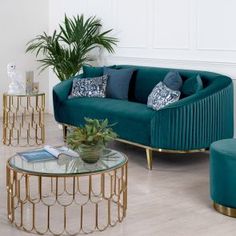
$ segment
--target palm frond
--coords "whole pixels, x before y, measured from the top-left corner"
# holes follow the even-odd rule
[[[101,32],[102,25],[100,20],[93,16],[85,19],[83,14],[70,18],[65,15],[63,23],[59,25],[59,31],[55,30],[51,36],[44,32],[28,42],[27,45],[26,52],[35,53],[36,57],[40,63],[41,72],[49,67],[51,67],[60,80],[65,80],[78,73],[78,70],[85,64],[91,60],[89,53],[96,48],[104,48],[110,53],[114,53],[114,47],[118,42],[117,38],[109,36],[112,31],[112,29]]]

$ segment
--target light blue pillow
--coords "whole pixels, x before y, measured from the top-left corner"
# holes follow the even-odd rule
[[[110,98],[128,100],[129,85],[134,71],[135,70],[130,68],[124,69],[118,69],[118,70],[105,67],[104,68],[104,75],[108,75],[108,80],[107,85],[106,96]]]
[[[165,77],[163,81],[164,84],[169,88],[176,91],[180,91],[181,87],[182,87],[183,81],[181,77],[177,71],[170,71]]]

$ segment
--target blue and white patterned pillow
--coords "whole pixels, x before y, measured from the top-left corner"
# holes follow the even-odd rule
[[[176,91],[172,90],[166,86],[163,82],[159,82],[153,89],[148,98],[147,106],[155,110],[158,110],[162,108],[171,103],[178,101],[180,97],[180,91]]]
[[[100,77],[88,78],[75,78],[73,81],[72,90],[70,96],[69,94],[69,98],[78,97],[103,97],[103,99],[106,95],[106,89],[108,76],[106,75],[104,75]]]

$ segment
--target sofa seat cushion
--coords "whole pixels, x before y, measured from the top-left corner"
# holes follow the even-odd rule
[[[114,129],[118,134],[120,138],[135,142],[146,145],[150,145],[151,120],[156,112],[149,108],[144,104],[121,100],[106,98],[76,98],[67,100],[61,104],[60,108],[61,110],[60,115],[60,119],[64,121],[64,123],[73,125],[78,126],[84,124],[84,117],[103,119],[108,118],[110,123],[117,123],[114,127]]]

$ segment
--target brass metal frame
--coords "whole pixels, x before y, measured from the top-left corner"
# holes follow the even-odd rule
[[[236,218],[236,208],[232,208],[221,205],[217,203],[213,202],[213,206],[215,210],[222,214],[226,215],[227,216]]]
[[[143,148],[146,150],[147,166],[149,170],[152,170],[153,152],[153,151],[167,153],[180,153],[184,154],[193,153],[205,152],[208,150],[205,148],[201,149],[187,150],[172,150],[159,148],[155,148],[137,143],[129,141],[122,139],[118,138],[115,140],[124,143],[142,148]],[[65,124],[61,124],[63,125],[63,137],[65,142],[66,142],[67,128],[70,125]]]
[[[45,99],[45,93],[19,95],[15,94],[11,95],[11,94],[4,93],[3,96],[3,144],[8,145],[42,145],[45,141],[45,128],[44,121]]]
[[[187,150],[171,150],[167,149],[155,148],[140,144],[136,143],[121,139],[116,139],[117,141],[132,145],[142,148],[144,148],[146,150],[147,166],[149,170],[152,170],[153,152],[153,151],[167,153],[182,153],[184,154],[191,153],[206,152],[206,149]]]
[[[95,173],[91,173],[81,175],[77,174],[59,175],[43,175],[25,172],[11,167],[8,160],[6,168],[7,204],[7,213],[9,222],[17,228],[31,233],[60,235],[64,234],[69,235],[74,235],[80,233],[90,233],[96,231],[102,231],[106,229],[110,226],[115,226],[118,222],[122,222],[126,215],[127,205],[127,184],[128,160],[116,168]],[[73,217],[70,217],[72,210],[74,213]],[[40,224],[38,221],[40,218]]]

